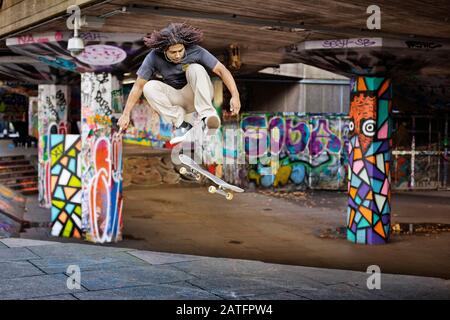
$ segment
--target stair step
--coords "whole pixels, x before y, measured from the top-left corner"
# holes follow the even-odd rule
[[[24,176],[20,177],[4,178],[0,178],[0,184],[8,185],[13,184],[17,184],[18,182],[16,181],[37,181],[38,179],[37,175],[35,176]]]
[[[20,160],[12,160],[8,161],[0,160],[0,167],[2,166],[19,165],[23,164],[24,165],[30,164],[31,163],[27,160],[23,159],[18,159]]]
[[[25,160],[25,156],[21,155],[18,155],[14,156],[10,156],[0,157],[0,162],[3,161],[12,161],[21,160]]]
[[[21,183],[11,184],[5,185],[9,188],[15,190],[20,189],[26,187],[33,187],[38,185],[38,183],[37,179],[33,181],[26,181]]]
[[[0,179],[5,178],[11,175],[15,176],[20,175],[30,175],[37,174],[36,170],[34,169],[32,170],[17,171],[9,172],[0,172]]]
[[[29,188],[21,190],[19,190],[17,191],[24,195],[31,195],[36,194],[38,193],[38,189],[37,187],[35,188]]]
[[[35,169],[32,165],[28,163],[29,164],[18,165],[8,166],[4,166],[0,165],[0,173],[7,172],[10,170],[13,171],[20,169],[25,170],[35,170]]]

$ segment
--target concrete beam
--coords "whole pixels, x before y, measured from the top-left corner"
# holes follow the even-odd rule
[[[30,57],[20,56],[0,56],[0,64],[34,64],[32,65],[41,64],[45,64],[41,62],[36,60],[36,59]]]
[[[72,5],[76,5],[81,6],[98,2],[98,0],[29,0],[25,1],[18,1],[9,6],[0,11],[0,38],[10,34],[30,27],[42,22],[66,13],[67,8]]]

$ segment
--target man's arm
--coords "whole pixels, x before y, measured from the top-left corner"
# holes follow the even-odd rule
[[[132,109],[136,104],[139,100],[142,94],[144,85],[147,83],[147,80],[138,77],[132,88],[128,97],[124,111],[118,122],[119,127],[125,130],[128,127],[130,119],[130,114]]]
[[[214,67],[212,71],[221,78],[226,86],[230,92],[232,96],[230,103],[232,114],[237,115],[239,112],[241,107],[239,93],[235,82],[233,77],[231,73],[221,62],[217,62],[216,66]]]

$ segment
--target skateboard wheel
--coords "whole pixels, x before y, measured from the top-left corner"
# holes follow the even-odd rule
[[[233,194],[229,192],[227,192],[226,195],[226,199],[228,200],[232,200],[233,198]]]
[[[208,192],[213,193],[215,193],[217,191],[216,187],[212,186],[211,185],[208,189]]]
[[[186,175],[187,171],[188,170],[184,167],[181,167],[179,170],[180,174],[185,175]]]
[[[201,175],[200,174],[196,174],[195,177],[196,181],[199,181],[201,179]]]

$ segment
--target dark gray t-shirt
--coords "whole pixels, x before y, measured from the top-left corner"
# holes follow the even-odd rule
[[[185,72],[186,69],[189,64],[196,63],[203,65],[207,70],[211,70],[216,66],[218,59],[205,49],[197,44],[186,48],[186,53],[184,59],[179,63],[174,63],[166,60],[164,53],[153,50],[148,54],[137,72],[138,76],[146,80],[150,80],[155,74],[159,73],[162,77],[161,81],[177,89],[183,88],[187,83]]]

